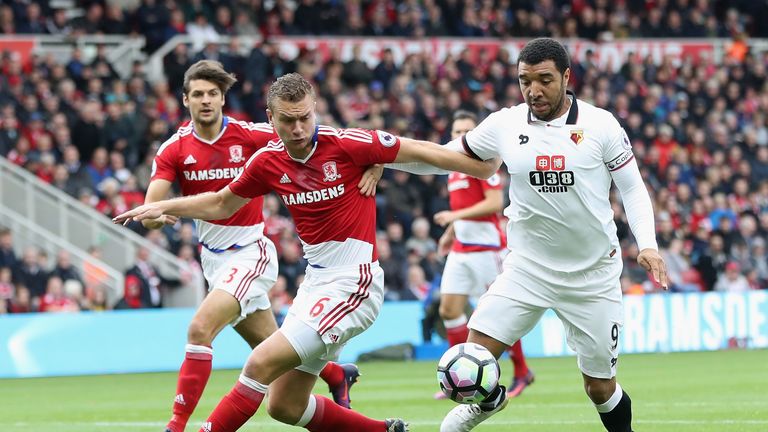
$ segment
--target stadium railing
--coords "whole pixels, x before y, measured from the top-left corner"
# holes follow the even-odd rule
[[[36,35],[22,35],[0,36],[0,47],[20,53],[24,59],[31,54],[35,54],[43,56],[52,55],[56,61],[65,63],[69,61],[75,48],[81,49],[84,62],[89,63],[95,56],[99,45],[105,46],[105,56],[115,70],[122,79],[126,79],[130,77],[132,66],[135,61],[144,61],[147,56],[142,50],[147,42],[143,36],[131,37],[124,35],[86,35],[75,38],[64,36],[34,34]]]
[[[46,249],[52,257],[59,248],[66,248],[80,264],[84,264],[89,247],[96,246],[102,250],[102,260],[110,280],[109,299],[115,301],[121,297],[123,292],[123,272],[134,265],[137,250],[142,247],[151,251],[152,262],[164,276],[170,279],[179,279],[180,263],[176,256],[132,231],[113,224],[107,217],[56,188],[41,181],[32,174],[0,157],[0,212],[2,223],[13,230],[14,236],[18,236],[26,243]]]

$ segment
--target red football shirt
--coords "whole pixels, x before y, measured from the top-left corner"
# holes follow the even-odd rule
[[[498,215],[494,214],[476,218],[457,220],[453,223],[457,241],[453,242],[452,251],[461,252],[472,252],[503,249],[506,245],[505,237],[501,229]],[[449,175],[448,182],[450,210],[458,210],[470,207],[485,199],[485,191],[501,189],[500,175],[496,174],[486,180],[481,180],[462,173],[454,172]]]
[[[269,141],[278,137],[269,123],[251,123],[237,120],[230,117],[224,117],[222,129],[218,136],[209,142],[195,134],[192,122],[182,125],[177,132],[160,147],[153,163],[151,179],[178,180],[184,196],[218,191],[226,186],[241,173],[246,162],[256,151],[266,146]],[[212,250],[224,250],[236,245],[243,246],[252,243],[263,236],[263,220],[262,209],[263,197],[251,201],[228,219],[206,221],[196,220],[197,234],[202,244]]]
[[[255,198],[273,190],[280,196],[293,218],[299,236],[304,246],[305,257],[312,266],[327,267],[368,263],[378,258],[375,246],[376,205],[374,197],[362,196],[356,187],[365,169],[372,164],[393,162],[401,144],[396,137],[386,132],[357,129],[336,129],[326,126],[318,126],[314,139],[316,143],[309,155],[303,160],[294,159],[286,151],[281,140],[257,152],[248,162],[244,171],[230,186],[232,192],[242,197]]]

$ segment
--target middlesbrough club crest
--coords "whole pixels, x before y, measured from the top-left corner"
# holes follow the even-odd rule
[[[229,146],[230,158],[229,162],[234,163],[239,163],[244,161],[243,155],[242,146],[239,145]]]
[[[331,182],[341,177],[337,170],[336,162],[331,161],[323,164],[322,169],[324,176],[324,182]]]

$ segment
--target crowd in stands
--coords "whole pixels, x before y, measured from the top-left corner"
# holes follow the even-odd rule
[[[596,40],[609,40],[630,37],[668,38],[673,37],[729,37],[739,34],[756,37],[768,37],[768,28],[760,23],[768,22],[768,6],[765,2],[749,0],[411,0],[303,0],[299,1],[223,0],[140,0],[133,9],[123,9],[120,2],[97,0],[79,1],[80,11],[50,8],[48,1],[4,0],[0,8],[0,34],[25,34],[44,33],[77,37],[88,33],[145,35],[151,52],[176,34],[189,34],[204,43],[220,36],[261,36],[265,38],[288,35],[399,36],[413,38],[436,36],[481,37],[526,37],[547,36],[567,38],[578,37]]]
[[[446,143],[451,115],[457,108],[473,111],[481,118],[502,107],[521,103],[516,66],[504,49],[494,57],[473,58],[469,51],[436,64],[426,54],[410,54],[399,64],[386,48],[375,68],[360,60],[321,59],[314,50],[303,50],[296,58],[284,59],[266,38],[245,56],[209,45],[199,51],[182,44],[164,61],[167,80],[150,85],[141,64],[136,64],[129,79],[119,79],[101,51],[88,62],[77,49],[66,64],[34,54],[26,64],[8,50],[0,54],[0,154],[110,218],[142,202],[155,151],[187,117],[180,100],[183,71],[196,59],[216,58],[239,77],[239,83],[228,93],[226,109],[241,120],[264,121],[263,89],[278,75],[296,70],[317,83],[319,122],[333,126],[383,129],[405,136]],[[613,112],[628,133],[655,206],[659,244],[669,269],[673,291],[739,291],[768,288],[766,245],[768,232],[768,53],[748,51],[721,61],[684,59],[680,64],[630,55],[618,72],[598,66],[590,56],[572,64],[571,87],[580,98]],[[381,1],[341,2],[302,0],[295,10],[278,0],[269,11],[261,1],[185,2],[143,0],[136,11],[120,11],[91,1],[84,16],[67,22],[60,11],[42,11],[42,32],[56,28],[74,32],[140,31],[164,41],[173,31],[193,33],[194,25],[213,23],[213,33],[226,34],[252,31],[271,34],[332,34],[359,19],[361,35],[543,35],[603,37],[606,30],[613,36],[727,36],[762,35],[768,27],[755,25],[765,6],[751,1],[514,1]],[[448,208],[446,182],[442,176],[417,176],[387,169],[377,188],[378,247],[389,299],[425,299],[439,279],[443,262],[435,247],[442,229],[431,220],[435,213]],[[42,310],[48,293],[65,292],[69,279],[42,265],[32,250],[17,258],[0,237],[0,297],[6,300],[5,310],[22,311],[25,303]],[[306,265],[294,227],[276,196],[265,201],[266,233],[279,249],[281,278],[273,295],[278,306],[289,302],[302,279]],[[622,281],[626,293],[639,294],[658,291],[635,261],[638,252],[617,195],[614,208],[626,264]],[[137,225],[132,228],[191,262],[200,256],[190,220],[149,233]],[[5,1],[0,8],[0,31],[38,29],[25,20],[36,3]],[[161,305],[157,297],[125,300],[129,307]],[[78,308],[102,308],[91,292],[76,302]],[[544,16],[547,25],[536,32],[530,26]],[[474,22],[478,32],[466,34],[467,22]],[[683,30],[674,32],[673,20],[681,20]],[[168,287],[179,281],[154,281]]]

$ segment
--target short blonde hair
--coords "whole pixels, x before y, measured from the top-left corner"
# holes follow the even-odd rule
[[[307,95],[311,95],[314,102],[315,98],[315,92],[313,86],[307,80],[297,73],[289,73],[278,78],[269,88],[267,96],[267,107],[273,111],[274,104],[278,99],[283,101],[292,102],[298,102],[304,99]]]

